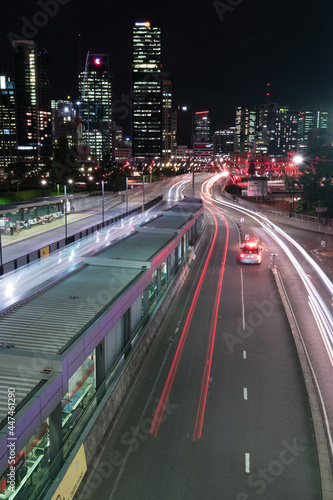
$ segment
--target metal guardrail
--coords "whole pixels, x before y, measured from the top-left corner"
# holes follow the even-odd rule
[[[283,219],[283,223],[295,225],[295,221],[301,223],[299,227],[303,227],[306,226],[306,229],[310,229],[317,232],[333,235],[333,219],[331,219],[302,214],[295,212],[290,212],[286,210],[277,208],[270,208],[266,205],[261,203],[247,200],[240,196],[236,197],[224,191],[222,191],[224,197],[239,204],[249,208],[254,211],[268,217],[275,217],[276,221],[278,217]]]

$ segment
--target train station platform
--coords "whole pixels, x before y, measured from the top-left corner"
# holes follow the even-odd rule
[[[127,236],[106,246],[97,252],[87,252],[79,262],[56,278],[43,284],[22,299],[3,310],[0,314],[0,499],[41,498],[63,498],[62,488],[68,488],[68,476],[72,490],[77,488],[107,428],[156,335],[161,320],[170,302],[187,275],[193,249],[204,231],[204,207],[199,199],[185,199],[138,226]],[[73,471],[70,467],[75,457],[79,466]]]

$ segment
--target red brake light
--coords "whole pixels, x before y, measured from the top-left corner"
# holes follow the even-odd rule
[[[244,252],[243,254],[242,252],[239,256],[240,258],[244,258],[245,256]]]

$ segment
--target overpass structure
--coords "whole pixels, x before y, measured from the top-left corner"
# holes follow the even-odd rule
[[[72,498],[134,377],[147,354],[170,303],[187,275],[193,250],[204,230],[204,209],[200,199],[185,199],[133,229],[126,237],[108,245],[97,253],[87,253],[80,262],[56,278],[31,291],[27,296],[0,312],[0,499],[29,498]]]

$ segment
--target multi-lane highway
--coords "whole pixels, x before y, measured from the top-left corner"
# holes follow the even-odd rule
[[[187,281],[169,311],[158,338],[132,389],[117,421],[106,437],[99,454],[76,497],[80,499],[212,499],[241,500],[261,498],[267,500],[321,499],[322,495],[316,443],[308,396],[290,328],[272,271],[272,253],[278,254],[278,265],[305,341],[309,336],[315,351],[311,358],[332,372],[329,351],[323,339],[320,322],[308,305],[309,297],[315,301],[321,313],[326,314],[324,304],[329,308],[326,286],[318,281],[324,279],[296,246],[267,221],[211,196],[212,190],[208,183],[203,183],[201,194],[205,201],[207,225],[204,242],[198,251]],[[247,266],[237,264],[236,257],[245,234],[259,242],[263,249],[262,265]],[[307,275],[315,282],[315,273],[319,285],[313,289],[308,285]],[[321,285],[324,305],[315,293]],[[190,197],[191,183],[181,186]],[[329,386],[323,398],[330,397]]]
[[[122,410],[104,441],[99,454],[76,495],[78,499],[224,499],[228,500],[263,499],[317,500],[323,498],[315,434],[308,394],[294,341],[272,270],[273,260],[283,281],[297,327],[296,338],[301,337],[308,355],[309,371],[320,405],[328,457],[332,456],[331,441],[333,414],[331,381],[332,373],[332,283],[304,250],[319,247],[320,236],[275,225],[265,218],[222,197],[214,187],[217,177],[197,175],[195,196],[201,196],[205,202],[207,227],[203,241],[191,266],[189,277],[170,309],[150,355],[137,378]],[[127,220],[121,227],[104,230],[79,244],[73,253],[73,245],[43,262],[31,265],[1,278],[7,305],[70,266],[85,253],[127,233],[140,219]],[[152,195],[163,193],[168,204],[184,196],[192,196],[192,177],[186,176],[152,189]],[[262,246],[263,261],[261,265],[248,266],[237,264],[236,257],[245,234]],[[36,237],[19,243],[25,248],[40,244]],[[12,255],[23,250],[16,244],[5,247]],[[58,236],[52,230],[47,237],[53,239]],[[82,220],[77,225],[88,225],[90,221]],[[45,234],[38,237],[45,243]]]

